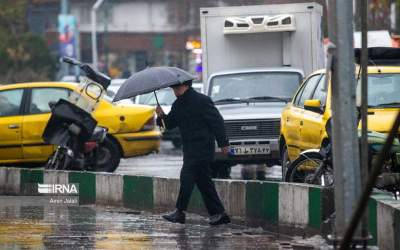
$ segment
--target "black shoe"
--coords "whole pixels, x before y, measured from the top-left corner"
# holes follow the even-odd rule
[[[230,217],[224,212],[221,214],[217,214],[210,217],[209,224],[214,226],[216,225],[227,224],[231,222],[230,219]]]
[[[185,222],[185,213],[181,211],[177,210],[175,210],[175,211],[168,214],[162,215],[162,219],[163,218],[168,221],[173,223],[177,223],[184,224]]]

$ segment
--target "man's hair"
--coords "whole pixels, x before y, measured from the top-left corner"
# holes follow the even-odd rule
[[[171,85],[170,87],[177,87],[182,85],[186,85],[190,87],[192,86],[193,80],[189,80],[184,82],[183,83]]]
[[[184,85],[188,85],[190,88],[192,86],[193,80],[191,80],[183,82]]]

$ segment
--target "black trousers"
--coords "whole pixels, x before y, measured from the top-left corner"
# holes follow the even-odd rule
[[[225,210],[216,191],[214,183],[211,178],[210,162],[206,160],[192,160],[190,161],[185,161],[181,170],[180,177],[180,188],[177,202],[175,207],[179,210],[187,210],[191,195],[195,184],[196,184],[201,194],[207,210],[210,216],[217,214],[223,213]]]

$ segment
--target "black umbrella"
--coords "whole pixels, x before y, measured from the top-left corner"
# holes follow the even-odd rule
[[[129,78],[125,81],[116,94],[113,100],[115,102],[124,99],[130,98],[138,95],[156,91],[157,90],[179,84],[195,79],[196,77],[185,71],[181,69],[174,67],[151,67],[134,74]],[[158,103],[157,95],[156,97],[157,103]]]

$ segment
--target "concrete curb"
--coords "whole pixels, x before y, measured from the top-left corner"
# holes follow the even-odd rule
[[[382,194],[375,194],[370,201],[369,208],[370,219],[369,223],[372,224],[373,228],[370,227],[375,240],[376,238],[377,240],[373,242],[378,245],[379,249],[384,250],[400,249],[400,202],[389,198],[390,196]]]
[[[295,232],[305,234],[305,231],[325,234],[329,229],[329,223],[325,223],[333,212],[334,206],[332,189],[309,185],[266,181],[215,180],[216,188],[229,214],[238,219],[257,222],[266,227],[272,228],[281,232]],[[135,209],[150,210],[156,209],[163,210],[174,209],[179,187],[179,179],[102,173],[45,170],[14,168],[0,168],[0,194],[13,195],[28,195],[32,190],[26,189],[27,183],[42,183],[55,184],[78,183],[80,195],[79,199],[81,204],[97,204],[119,206]],[[400,235],[400,202],[389,199],[387,195],[375,194],[370,200],[368,209],[370,231],[374,238],[371,244],[376,244],[382,249],[400,249],[400,239],[396,236]],[[189,206],[189,211],[206,214],[201,195],[195,187]]]

